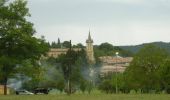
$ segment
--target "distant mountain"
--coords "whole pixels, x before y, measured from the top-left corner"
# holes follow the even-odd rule
[[[165,42],[154,42],[150,43],[146,43],[138,45],[126,46],[118,46],[123,49],[131,52],[135,54],[136,53],[145,45],[148,44],[154,44],[154,45],[164,49],[168,51],[170,54],[170,41],[169,43]]]

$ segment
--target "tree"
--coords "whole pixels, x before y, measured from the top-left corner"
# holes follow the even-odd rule
[[[61,45],[60,39],[58,37],[58,43],[56,44]]]
[[[135,56],[129,67],[126,69],[125,73],[127,78],[126,83],[128,86],[129,87],[133,89],[142,89],[144,93],[145,92],[149,92],[149,90],[156,90],[160,89],[159,74],[157,72],[159,69],[163,61],[167,58],[168,54],[166,51],[160,48],[150,44],[151,45],[147,45],[143,47]]]
[[[99,47],[99,49],[101,49],[105,51],[109,50],[107,51],[109,51],[114,49],[113,45],[106,42],[107,43],[102,43]]]
[[[160,78],[161,85],[162,87],[161,86],[162,90],[164,90],[168,92],[166,93],[170,93],[170,72],[169,74],[170,70],[170,58],[166,58],[168,59],[165,59],[161,66],[159,70]]]
[[[62,46],[66,48],[70,48],[70,42],[68,41],[64,41],[62,44]]]
[[[31,22],[27,21],[27,19],[26,18],[30,16],[29,11],[30,10],[26,7],[27,3],[26,1],[22,0],[17,0],[13,2],[9,3],[4,0],[3,1],[1,0],[0,5],[0,65],[1,65],[0,69],[4,86],[4,93],[6,96],[7,92],[7,82],[9,78],[14,76],[19,73],[17,70],[18,66],[21,66],[22,62],[28,59],[33,63],[37,63],[35,62],[48,50],[48,46],[43,39],[38,39],[34,37],[35,29],[34,31],[33,25]]]
[[[120,57],[121,56],[128,57],[132,57],[133,55],[133,53],[127,50],[125,50],[117,46],[115,46],[114,49],[114,53],[117,52],[119,52]]]
[[[50,48],[61,48],[61,45],[59,37],[58,39],[58,43],[57,43],[54,41],[52,42],[50,46],[52,47]]]
[[[124,50],[121,48],[117,46],[114,47],[112,44],[105,42],[107,43],[103,43],[98,46],[96,46],[98,45],[94,46],[94,53],[95,57],[98,57],[96,58],[103,56],[111,56],[115,55],[116,51],[117,53],[118,51],[120,56],[130,57],[128,56],[133,56],[133,55],[130,51]]]
[[[77,45],[73,45],[73,48],[84,48],[83,44],[79,43]]]
[[[115,87],[113,87],[113,85],[111,81],[112,80],[106,79],[105,79],[100,83],[99,88],[100,90],[108,94],[109,93],[113,93],[115,91]]]
[[[74,51],[69,49],[66,54],[64,54],[60,55],[58,59],[57,58],[57,63],[58,61],[61,65],[62,70],[64,77],[65,81],[67,82],[66,85],[66,92],[69,94],[71,94],[74,86],[78,81],[79,83],[78,79],[79,80],[80,73],[79,69],[76,65],[76,60],[78,59],[78,55],[77,52]]]
[[[83,79],[80,81],[80,90],[84,93],[87,88],[87,81]]]
[[[65,87],[64,82],[64,80],[59,80],[57,84],[57,89],[59,89],[61,93],[62,93]]]
[[[51,48],[58,48],[58,44],[56,42],[52,42],[51,44]]]
[[[56,88],[60,90],[61,93],[64,89],[64,79],[63,74],[61,69],[61,65],[57,63],[56,64],[56,59],[52,57],[49,57],[51,58],[41,60],[41,66],[43,69],[43,73],[41,74],[42,78],[37,84],[38,84],[38,86],[34,88],[40,87],[45,88]]]
[[[65,54],[60,55],[57,59],[56,61],[58,62],[56,63],[60,63],[64,77],[65,81],[66,82],[70,81],[68,82],[71,83],[71,89],[73,90],[80,86],[81,85],[83,86],[85,84],[81,84],[82,79],[83,80],[85,80],[85,77],[82,76],[85,76],[83,72],[86,70],[87,70],[88,62],[87,63],[86,53],[84,49],[79,50],[81,51],[67,50],[69,51]],[[66,83],[66,85],[69,85],[67,83]],[[69,86],[67,86],[65,86],[67,87]]]
[[[102,79],[102,81],[99,86],[99,89],[107,93],[115,93],[116,91],[116,85],[117,83],[118,91],[119,92],[123,92],[124,94],[127,90],[125,82],[125,78],[124,73],[117,73],[117,76],[116,73],[113,73],[113,74],[106,76]]]

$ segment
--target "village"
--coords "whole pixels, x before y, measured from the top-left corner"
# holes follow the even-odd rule
[[[166,0],[0,0],[0,100],[169,100],[170,96],[170,43],[169,38],[170,24],[170,16],[169,12],[170,8],[170,1]]]

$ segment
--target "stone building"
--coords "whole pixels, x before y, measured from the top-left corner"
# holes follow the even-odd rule
[[[104,57],[99,57],[99,58],[102,62],[103,66],[101,67],[100,74],[102,76],[106,76],[113,73],[118,72],[119,73],[123,73],[127,67],[128,67],[130,63],[133,59],[133,57],[123,57],[117,56],[119,57],[106,56],[102,56]]]
[[[66,54],[69,49],[70,48],[52,48],[48,51],[50,52],[47,52],[47,57],[52,57],[56,58],[60,55],[62,54]],[[80,48],[73,48],[74,51],[80,51],[82,49]]]
[[[110,56],[103,56],[98,58],[101,60],[102,64],[102,66],[100,71],[101,75],[105,75],[117,72],[121,73],[124,72],[127,67],[133,59],[132,57],[123,57],[117,56],[119,57],[115,56],[115,57]],[[94,54],[93,45],[93,39],[91,37],[90,30],[88,36],[88,37],[86,41],[86,48],[84,48],[85,50],[87,55],[86,55],[89,62],[89,63],[94,64],[95,62]],[[60,48],[54,49],[56,48],[51,48],[49,52],[47,53],[47,57],[52,57],[56,58],[60,55],[62,54],[66,54],[69,49],[67,48]],[[75,51],[79,51],[82,49],[80,48],[71,48]]]
[[[86,48],[84,48],[86,52],[87,56],[87,58],[89,61],[89,63],[94,64],[95,62],[94,54],[93,47],[93,41],[90,34],[90,30],[89,32],[88,39],[86,41]],[[69,49],[70,48],[52,48],[48,51],[50,52],[47,52],[47,59],[48,57],[52,57],[56,58],[60,55],[62,54],[66,54]],[[79,51],[82,49],[80,48],[71,48],[75,51]]]

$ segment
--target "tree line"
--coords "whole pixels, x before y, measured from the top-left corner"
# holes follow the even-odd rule
[[[100,85],[99,84],[99,89],[107,93],[114,93],[115,91],[115,86],[116,82],[115,78],[119,79],[117,81],[119,92],[128,93],[132,90],[136,91],[134,92],[147,93],[162,93],[162,92],[166,93],[170,93],[170,60],[169,53],[165,50],[161,48],[151,44],[147,44],[149,45],[145,45],[139,52],[135,54],[132,62],[131,62],[129,67],[127,67],[124,73],[120,73],[116,76],[117,75],[113,74],[103,79]]]

